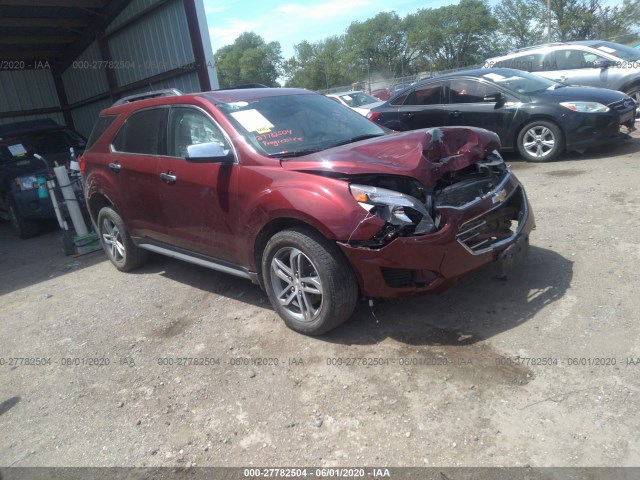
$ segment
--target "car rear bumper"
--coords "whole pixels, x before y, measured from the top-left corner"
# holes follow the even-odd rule
[[[534,217],[523,187],[511,174],[507,182],[489,195],[462,208],[444,207],[439,210],[447,220],[445,226],[436,233],[418,236],[396,238],[384,247],[377,249],[357,247],[343,242],[338,243],[354,268],[363,294],[372,297],[401,297],[441,292],[471,272],[496,261],[500,263],[504,273],[518,258],[526,253],[529,234],[535,226]],[[512,222],[511,230],[506,231],[502,222]],[[491,229],[491,225],[503,225],[500,230]]]

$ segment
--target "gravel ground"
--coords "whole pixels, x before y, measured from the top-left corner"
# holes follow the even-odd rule
[[[497,280],[491,267],[475,274],[441,296],[376,302],[372,310],[362,302],[351,321],[322,338],[308,338],[287,329],[269,305],[265,294],[247,281],[163,257],[155,257],[142,269],[130,274],[118,273],[100,252],[77,257],[63,257],[57,230],[26,241],[15,241],[6,222],[0,230],[0,466],[365,466],[640,466],[640,395],[639,298],[640,135],[636,133],[624,145],[565,157],[550,164],[525,164],[514,155],[506,156],[526,188],[537,219],[529,256],[507,281]],[[45,359],[45,365],[10,365],[16,358]]]

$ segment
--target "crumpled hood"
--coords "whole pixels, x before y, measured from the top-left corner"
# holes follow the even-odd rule
[[[462,169],[486,157],[494,151],[500,149],[500,141],[495,133],[480,128],[470,127],[439,127],[386,135],[376,138],[329,149],[302,157],[282,160],[281,164],[284,169],[304,172],[355,175],[372,173],[411,176],[427,187],[435,186],[444,173]]]

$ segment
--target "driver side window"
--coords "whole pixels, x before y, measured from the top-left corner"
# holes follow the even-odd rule
[[[450,81],[449,86],[449,103],[453,104],[468,103],[482,103],[485,96],[495,92],[495,89],[492,90],[488,85],[471,79],[455,79]]]
[[[185,158],[187,151],[187,147],[190,145],[213,142],[218,144],[226,150],[230,148],[227,143],[219,127],[206,115],[202,112],[193,108],[181,107],[173,107],[170,112],[168,138],[168,156]]]

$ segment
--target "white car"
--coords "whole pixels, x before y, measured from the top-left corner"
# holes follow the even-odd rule
[[[354,110],[364,116],[366,116],[370,109],[383,104],[384,102],[362,91],[347,91],[349,92],[344,92],[328,94],[326,96],[331,99]]]

